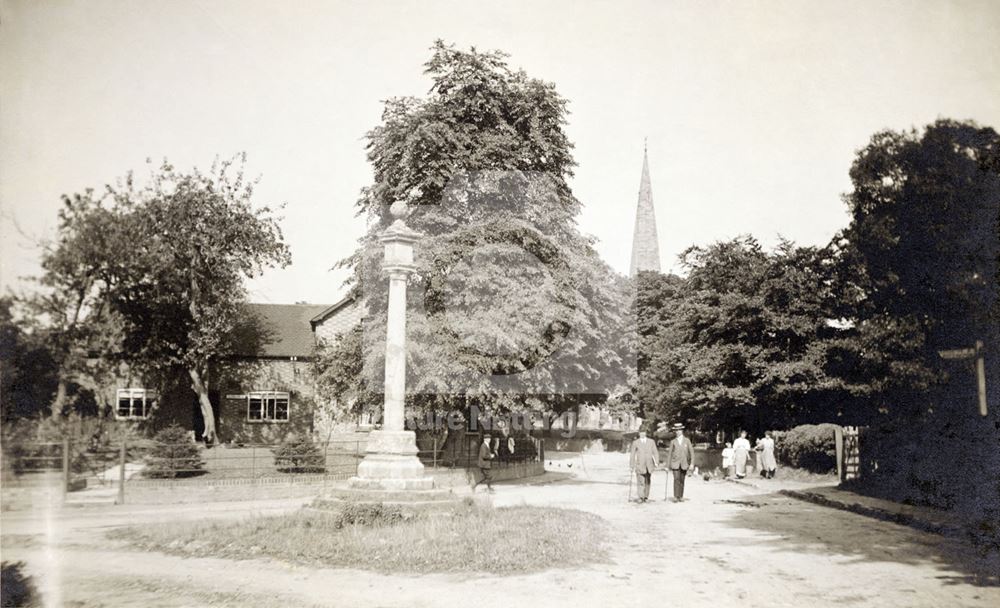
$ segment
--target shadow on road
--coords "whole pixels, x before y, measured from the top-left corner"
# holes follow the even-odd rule
[[[746,506],[723,523],[728,526],[764,533],[768,538],[748,542],[785,551],[846,556],[860,562],[892,562],[904,564],[930,564],[942,572],[936,578],[944,584],[968,584],[984,587],[1000,587],[1000,556],[995,552],[985,555],[960,539],[944,537],[826,507],[805,503],[776,493],[744,497],[724,502]]]

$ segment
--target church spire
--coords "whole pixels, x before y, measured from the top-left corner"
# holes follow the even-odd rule
[[[648,155],[644,139],[644,153],[632,247],[632,252],[630,268],[630,276],[634,276],[640,271],[660,271],[660,260],[656,225],[648,163]]]

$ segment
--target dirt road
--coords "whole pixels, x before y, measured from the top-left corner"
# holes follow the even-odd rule
[[[959,543],[915,530],[801,502],[774,493],[774,485],[756,488],[720,481],[689,480],[687,503],[664,502],[664,474],[654,476],[654,502],[641,505],[627,503],[623,456],[612,453],[577,461],[571,476],[541,484],[499,485],[493,501],[498,506],[526,504],[572,507],[594,512],[609,521],[616,534],[609,562],[576,569],[553,568],[533,575],[507,577],[452,575],[384,575],[358,570],[313,568],[265,559],[233,560],[180,557],[132,551],[103,539],[108,527],[125,523],[208,517],[245,517],[251,512],[277,513],[297,508],[301,500],[134,509],[59,512],[57,517],[4,513],[3,560],[26,560],[32,573],[40,580],[48,603],[55,606],[388,606],[411,607],[453,605],[474,601],[480,607],[561,606],[617,606],[664,601],[687,607],[728,605],[780,607],[785,606],[1000,606],[1000,587],[983,577],[1000,569],[995,561],[987,563]]]

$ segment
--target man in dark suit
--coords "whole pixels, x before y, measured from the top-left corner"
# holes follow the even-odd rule
[[[659,466],[659,456],[655,441],[648,438],[645,429],[640,429],[638,438],[633,441],[630,452],[630,469],[636,475],[639,486],[638,501],[642,504],[648,500],[652,472]]]
[[[675,431],[676,436],[671,442],[667,453],[666,462],[673,475],[674,502],[683,501],[684,487],[688,469],[693,465],[694,457],[693,446],[689,439],[684,436],[683,432],[684,428],[682,424],[678,423],[671,428]]]
[[[479,446],[479,450],[477,460],[477,464],[483,477],[473,484],[472,488],[473,492],[482,481],[486,483],[488,492],[493,492],[492,483],[492,462],[496,456],[491,446],[491,436],[488,434],[484,434],[483,443]]]

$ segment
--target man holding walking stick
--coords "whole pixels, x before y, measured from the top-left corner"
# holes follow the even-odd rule
[[[633,441],[630,452],[630,471],[635,474],[638,487],[638,494],[637,499],[640,504],[648,501],[652,473],[659,465],[658,451],[654,441],[648,438],[646,429],[642,428],[639,432],[639,437]]]
[[[684,437],[682,424],[676,422],[671,429],[675,431],[675,439],[671,441],[666,458],[666,463],[673,476],[674,502],[683,502],[684,487],[688,469],[693,465],[694,457],[693,446],[688,438]]]

